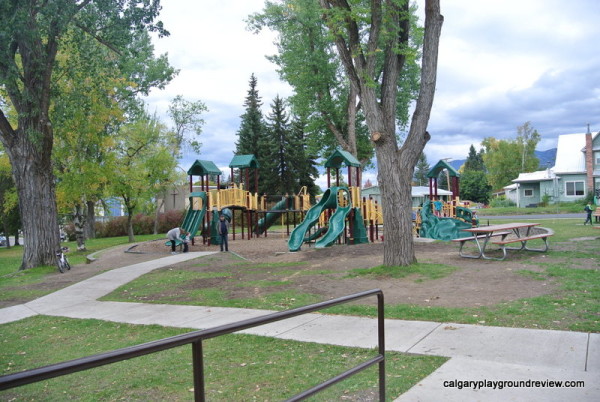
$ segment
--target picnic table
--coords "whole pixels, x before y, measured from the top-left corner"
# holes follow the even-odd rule
[[[462,230],[474,234],[470,237],[454,239],[453,242],[460,242],[459,256],[467,258],[478,258],[498,260],[504,260],[507,256],[507,250],[526,250],[531,251],[544,252],[548,250],[548,246],[547,237],[554,235],[550,230],[545,233],[531,234],[531,229],[540,223],[520,223],[512,223],[484,226],[465,229]],[[486,248],[490,242],[499,246],[503,256],[499,258],[486,255]],[[463,253],[463,248],[465,243],[473,241],[476,244],[478,252],[474,254]],[[544,247],[540,248],[534,248],[528,247],[527,243],[532,240],[542,239],[544,243]],[[521,243],[520,247],[508,247],[506,246],[513,243]],[[515,236],[508,237],[510,234]],[[495,241],[494,238],[500,238]]]

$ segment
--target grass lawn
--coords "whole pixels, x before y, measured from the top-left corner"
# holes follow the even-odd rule
[[[533,208],[503,207],[494,207],[479,209],[477,211],[478,215],[485,216],[514,215],[526,215],[549,214],[574,213],[584,213],[583,211],[585,203],[579,202],[569,202],[567,203],[556,204],[545,206],[540,206]]]
[[[584,238],[580,220],[553,219],[536,222],[554,230],[547,262],[533,264],[525,260],[519,274],[538,280],[554,280],[558,290],[548,295],[475,308],[448,308],[402,304],[386,306],[386,317],[429,321],[600,332],[600,260],[598,239]],[[248,335],[229,335],[205,341],[206,392],[208,400],[277,400],[291,396],[374,355],[375,351],[279,340]],[[63,400],[67,399],[96,400],[101,399],[192,400],[191,348],[188,346],[2,392],[1,400]],[[184,329],[122,324],[100,321],[38,316],[0,326],[0,364],[5,374],[188,332]],[[146,274],[104,299],[180,304],[177,300],[163,300],[155,295],[157,289],[180,289],[185,282],[203,277],[217,278],[228,273],[188,271],[171,268]],[[398,396],[442,364],[445,358],[387,353],[387,389],[389,401]],[[276,294],[271,298],[229,299],[214,288],[209,290],[187,289],[185,299],[195,299],[205,306],[210,299],[213,305],[281,310],[315,302],[314,295],[297,290]],[[43,281],[57,267],[44,267],[18,272],[22,248],[0,249],[0,295]],[[326,394],[320,394],[317,400],[340,400],[342,396],[360,398],[377,392],[377,369],[372,369],[339,384]],[[410,274],[423,282],[450,275],[456,267],[422,262],[410,268]],[[126,238],[90,240],[86,253],[72,252],[68,256],[74,264],[82,262],[89,253],[128,242]],[[383,267],[372,267],[359,270],[348,270],[347,276],[393,277],[399,273]],[[330,313],[375,316],[375,309],[369,306],[351,305],[330,309]],[[245,262],[246,270],[262,270],[276,268],[271,264]],[[275,275],[272,280],[259,285],[273,288],[285,282]],[[297,270],[299,263],[277,265],[280,270]],[[238,285],[257,287],[257,283],[246,281]],[[600,231],[589,229],[597,237]]]
[[[208,400],[228,401],[249,400],[281,400],[305,390],[375,356],[375,350],[306,343],[255,336],[233,334],[203,341],[206,395]],[[0,394],[2,400],[40,400],[59,401],[74,399],[87,401],[106,400],[162,400],[176,401],[193,399],[192,360],[191,346],[187,345],[173,349],[5,391]],[[81,320],[42,316],[37,316],[0,326],[0,341],[4,345],[0,352],[0,363],[4,374],[14,373],[23,370],[177,335],[192,330],[155,326],[133,325],[93,320]],[[392,400],[407,390],[448,359],[440,357],[407,355],[388,351],[386,355],[386,384],[387,400]],[[377,395],[378,369],[374,366],[318,395],[317,400],[338,400],[352,396]]]
[[[401,304],[394,305],[386,304],[386,317],[390,318],[500,326],[600,332],[600,261],[598,249],[598,240],[593,237],[579,241],[569,241],[582,235],[581,221],[570,219],[552,219],[537,221],[541,226],[550,228],[556,233],[551,239],[551,248],[547,255],[552,263],[531,263],[524,259],[524,268],[517,273],[540,280],[551,280],[557,283],[559,290],[547,295],[502,303],[492,306],[458,308]],[[200,289],[184,285],[209,274],[190,270],[170,268],[166,270],[157,270],[143,276],[121,287],[101,299],[112,301],[201,305],[229,307],[283,310],[321,301],[316,295],[296,290],[273,292],[254,298],[231,298],[218,287]],[[415,281],[421,282],[447,276],[457,269],[453,266],[421,262],[404,269],[377,267],[349,270],[346,277],[364,276],[380,279],[417,275]],[[355,305],[343,305],[328,309],[329,313],[376,317],[375,306]],[[244,270],[249,271],[262,269],[270,270],[276,267],[258,263],[244,263]],[[261,283],[260,287],[276,287],[287,283],[279,280],[274,273],[272,280]],[[210,272],[210,277],[227,279],[229,271]],[[259,286],[254,281],[240,281],[237,286]],[[582,260],[593,263],[590,269],[580,269]],[[278,272],[286,272],[285,265],[277,264]],[[176,294],[170,290],[177,289]]]
[[[0,300],[10,300],[16,296],[33,299],[48,294],[44,291],[27,289],[27,285],[43,282],[45,277],[49,274],[57,272],[57,266],[43,266],[21,271],[19,269],[22,260],[23,250],[22,246],[7,248],[0,248]],[[128,237],[116,237],[112,238],[90,239],[86,241],[87,250],[78,252],[76,242],[65,242],[61,244],[67,247],[71,250],[67,255],[71,265],[81,264],[85,262],[88,255],[111,247],[128,244]],[[140,235],[136,236],[136,241],[145,241],[160,238],[164,238],[164,235]]]

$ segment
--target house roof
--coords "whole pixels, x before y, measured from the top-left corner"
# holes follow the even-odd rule
[[[420,197],[429,196],[430,191],[429,187],[423,186],[413,186],[411,192],[412,196],[415,197]],[[453,193],[450,191],[438,188],[437,193],[438,195],[442,195],[451,196]]]
[[[429,187],[421,186],[413,186],[411,189],[411,197],[422,197],[429,196]],[[371,195],[379,195],[380,191],[379,186],[373,186],[366,189],[363,189],[362,192]],[[444,195],[451,196],[453,192],[442,189],[438,189],[438,195]]]
[[[222,173],[220,169],[211,161],[200,160],[196,160],[190,168],[187,173],[188,175],[193,176],[216,175],[221,175]]]
[[[556,176],[552,169],[548,169],[540,171],[525,173],[520,173],[517,179],[512,180],[513,183],[517,183],[538,182],[548,180],[553,180]],[[505,189],[509,186],[505,187]]]
[[[578,173],[585,172],[585,154],[581,151],[586,147],[585,133],[579,134],[571,134],[559,135],[558,139],[556,159],[554,168],[552,169],[556,174],[565,173]]]
[[[231,161],[229,165],[230,168],[258,168],[259,166],[258,162],[256,158],[252,153],[247,155],[235,155]]]

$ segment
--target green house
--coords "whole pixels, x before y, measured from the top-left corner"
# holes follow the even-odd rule
[[[593,134],[589,133],[560,135],[558,139],[557,152],[555,166],[545,170],[527,173],[521,173],[516,179],[512,180],[513,184],[504,188],[506,197],[516,203],[518,207],[534,206],[545,200],[551,203],[577,201],[585,198],[591,193],[596,194],[595,203],[600,205],[600,133]]]

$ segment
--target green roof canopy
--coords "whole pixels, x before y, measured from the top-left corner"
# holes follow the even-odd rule
[[[188,175],[193,176],[216,175],[221,175],[222,173],[221,171],[212,161],[196,160],[190,168],[187,173]]]
[[[428,178],[434,178],[438,176],[440,172],[444,169],[447,169],[450,177],[460,177],[460,174],[451,166],[445,161],[444,160],[440,160],[433,168],[431,168],[427,175]]]
[[[344,164],[345,166],[360,167],[360,162],[350,153],[341,149],[338,147],[328,159],[325,163],[325,168],[340,168]]]
[[[256,158],[252,153],[248,155],[235,155],[231,161],[229,165],[230,168],[258,168],[259,166],[258,162]]]

